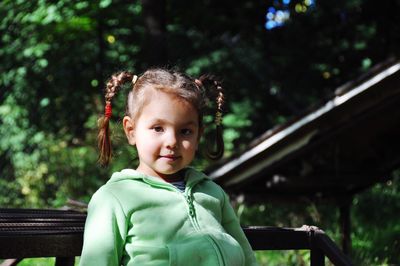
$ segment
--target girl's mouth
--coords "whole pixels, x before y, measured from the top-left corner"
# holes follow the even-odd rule
[[[162,156],[159,157],[172,161],[174,161],[180,158],[180,156],[172,155],[166,155]]]

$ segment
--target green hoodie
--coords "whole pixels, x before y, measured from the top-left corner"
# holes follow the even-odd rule
[[[185,171],[186,187],[184,193],[160,178],[147,176],[131,169],[126,169],[113,174],[110,180],[94,194],[89,204],[87,221],[85,227],[83,248],[80,262],[81,266],[122,265],[168,265],[213,266],[224,265],[228,266],[257,265],[253,252],[241,228],[227,196],[223,189],[212,181],[206,175],[188,167]]]

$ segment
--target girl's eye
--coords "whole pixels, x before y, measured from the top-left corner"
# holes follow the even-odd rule
[[[155,132],[159,132],[157,133],[162,132],[163,132],[163,128],[160,126],[155,126],[152,128]]]
[[[192,130],[190,129],[182,129],[181,132],[183,135],[190,135],[192,132]]]

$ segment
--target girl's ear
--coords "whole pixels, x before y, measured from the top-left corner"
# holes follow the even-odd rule
[[[123,119],[123,126],[126,136],[128,140],[128,143],[132,145],[135,145],[134,124],[134,122],[132,118],[128,116],[125,116]]]

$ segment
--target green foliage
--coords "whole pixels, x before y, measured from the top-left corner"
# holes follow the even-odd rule
[[[303,266],[310,265],[310,252],[307,250],[297,250],[293,251],[259,251],[255,252],[257,261],[260,266],[278,266],[282,265],[291,266],[299,266],[299,265]],[[330,265],[329,263],[325,265]]]
[[[232,103],[230,108],[231,112],[229,114],[225,115],[224,119],[223,124],[226,129],[224,131],[224,138],[225,146],[227,151],[226,155],[230,155],[230,153],[234,151],[241,150],[244,148],[244,144],[237,141],[241,136],[240,132],[243,132],[245,135],[252,123],[249,119],[255,108],[251,104],[250,100],[244,100],[246,101],[236,103],[236,102]],[[251,137],[248,135],[249,139]]]
[[[398,261],[398,254],[400,250],[400,234],[399,230],[400,208],[399,190],[400,184],[400,172],[397,170],[392,174],[392,178],[385,183],[381,183],[364,192],[357,195],[352,202],[351,209],[352,250],[350,255],[355,265],[397,265]],[[237,212],[243,225],[263,225],[285,227],[300,227],[305,224],[318,226],[340,246],[341,242],[338,206],[333,202],[322,202],[318,203],[308,202],[287,203],[275,202],[267,202],[263,204],[251,205],[238,204]],[[258,252],[257,256],[260,261],[268,262],[268,265],[292,265],[309,264],[309,258],[306,257],[308,253],[298,252],[277,252],[267,251],[265,252]]]
[[[18,265],[23,266],[50,266],[55,265],[55,258],[26,258],[28,259],[24,259],[18,263]],[[79,257],[76,257],[74,266],[75,265],[79,265]],[[1,263],[1,259],[0,261]]]
[[[352,235],[353,243],[353,249],[354,257],[358,259],[360,263],[373,264],[382,263],[395,264],[399,263],[398,256],[400,249],[400,226],[399,222],[400,218],[400,171],[394,172],[394,178],[384,183],[376,185],[366,193],[361,194],[356,197],[354,201],[353,226],[354,230]]]
[[[12,172],[5,169],[7,174],[13,174],[0,180],[1,184],[2,195],[9,195],[0,198],[0,204],[4,206],[25,207],[52,206],[61,206],[68,196],[72,197],[81,196],[89,193],[93,193],[93,189],[100,184],[98,178],[99,172],[96,168],[96,152],[94,147],[79,145],[79,140],[67,134],[58,138],[56,134],[37,130],[30,126],[27,116],[27,112],[15,103],[10,95],[1,107],[0,112],[3,116],[2,121],[3,125],[0,129],[1,148],[7,152],[1,155],[12,165]]]
[[[31,265],[38,266],[48,266],[55,265],[55,258],[33,258],[31,259],[25,259],[21,261],[18,265],[27,266],[33,266]]]

